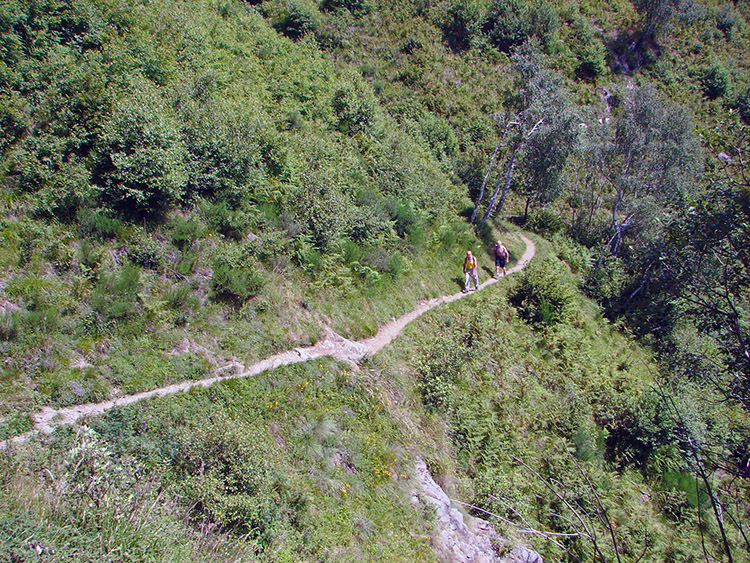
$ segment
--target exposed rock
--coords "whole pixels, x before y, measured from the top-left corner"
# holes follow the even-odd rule
[[[500,563],[543,563],[541,556],[532,550],[521,546],[515,546],[507,556],[500,561]]]
[[[507,548],[508,542],[498,534],[493,525],[489,522],[466,515],[451,505],[451,500],[445,492],[433,479],[423,460],[419,460],[415,468],[417,489],[413,494],[413,502],[422,502],[435,508],[436,521],[433,536],[433,545],[440,554],[442,560],[452,563],[543,563],[542,557],[532,550],[521,546],[514,546],[506,556],[500,556],[499,548]]]
[[[436,520],[433,538],[434,546],[447,561],[458,563],[493,563],[500,560],[491,539],[499,537],[491,524],[472,517],[466,516],[456,508],[452,507],[449,497],[433,479],[424,461],[419,460],[416,466],[416,476],[419,490],[415,494],[415,500],[431,505],[435,508]]]
[[[6,314],[11,313],[17,311],[21,309],[18,305],[7,300],[2,300],[0,303],[0,314]]]
[[[183,340],[174,347],[170,353],[172,355],[182,355],[190,353],[203,356],[214,366],[223,365],[217,369],[220,370],[227,371],[227,364],[235,367],[234,364],[238,364],[235,359],[226,364],[222,361],[218,360],[215,354],[205,347],[188,338],[183,338]]]
[[[85,357],[79,354],[75,354],[71,361],[70,368],[83,370],[90,367],[93,367],[93,364]]]

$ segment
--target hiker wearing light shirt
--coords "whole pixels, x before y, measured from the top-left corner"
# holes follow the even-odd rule
[[[468,292],[470,283],[473,279],[475,291],[479,288],[478,277],[478,266],[477,259],[470,250],[467,250],[463,266],[463,271],[465,275],[465,282],[464,293]]]
[[[509,254],[507,249],[500,240],[497,240],[494,251],[496,272],[495,276],[496,280],[500,278],[500,271],[502,268],[503,276],[506,275],[506,265],[508,258]]]

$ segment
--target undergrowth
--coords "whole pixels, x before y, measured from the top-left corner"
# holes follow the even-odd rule
[[[555,323],[539,323],[508,302],[519,291],[547,291],[530,269],[452,305],[436,309],[409,326],[387,351],[354,369],[331,360],[319,360],[273,370],[251,379],[231,381],[114,410],[79,427],[59,429],[48,443],[2,454],[2,542],[9,552],[27,558],[34,551],[85,561],[126,553],[122,560],[139,560],[139,553],[161,553],[159,561],[222,560],[297,561],[303,559],[352,560],[432,560],[432,514],[425,504],[411,502],[413,463],[422,458],[451,497],[484,510],[475,514],[491,520],[506,536],[524,542],[510,523],[556,533],[575,533],[575,526],[552,516],[566,513],[561,497],[590,515],[585,524],[599,536],[597,547],[583,536],[565,545],[580,560],[593,560],[596,547],[608,561],[616,558],[604,520],[613,526],[620,555],[629,559],[643,553],[652,560],[696,557],[698,510],[706,511],[705,494],[692,495],[696,480],[671,447],[673,439],[659,423],[658,369],[647,350],[639,348],[578,294],[568,293],[567,313]],[[563,287],[575,287],[576,280],[549,249],[541,247]],[[530,542],[547,560],[561,557],[559,549],[540,538]],[[708,550],[717,551],[713,526],[704,520]]]

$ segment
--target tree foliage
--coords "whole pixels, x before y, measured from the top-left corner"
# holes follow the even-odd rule
[[[609,204],[611,215],[611,235],[607,248],[614,254],[619,254],[625,234],[629,232],[637,239],[637,233],[645,227],[653,202],[662,210],[666,211],[683,207],[688,195],[696,191],[694,180],[701,170],[701,149],[693,130],[691,118],[683,108],[669,103],[651,88],[645,87],[633,91],[625,101],[622,114],[611,127],[606,124],[587,128],[591,136],[585,150],[589,151],[586,160],[598,170],[595,174],[611,186],[613,197]]]
[[[504,149],[500,155],[505,157],[504,167],[480,221],[482,225],[494,213],[499,213],[503,207],[514,178],[514,171],[519,167],[521,178],[521,187],[517,190],[527,197],[526,216],[531,202],[548,203],[555,199],[562,189],[562,178],[568,156],[573,150],[577,134],[577,119],[564,89],[558,87],[560,78],[543,63],[538,43],[530,42],[515,52],[513,56],[514,63],[519,75],[519,92],[507,100],[503,113],[496,116],[504,125],[503,137],[493,153],[485,179],[475,204],[472,220],[476,217],[484,195],[484,189],[500,149]]]

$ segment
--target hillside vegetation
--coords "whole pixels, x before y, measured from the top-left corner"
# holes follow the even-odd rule
[[[387,350],[355,367],[331,360],[310,362],[120,409],[0,454],[0,561],[431,561],[449,557],[433,550],[434,513],[414,498],[413,465],[421,458],[452,497],[495,525],[511,544],[528,544],[550,561],[750,561],[747,482],[750,445],[750,354],[747,334],[750,190],[745,162],[750,138],[750,9],[747,3],[709,0],[511,1],[239,0],[9,0],[0,4],[0,345],[2,352],[0,438],[24,434],[39,409],[89,403],[209,376],[233,359],[245,364],[322,339],[327,327],[353,340],[376,334],[379,325],[414,308],[419,300],[460,290],[465,249],[480,256],[480,278],[492,274],[492,240],[505,239],[515,261],[524,251],[514,233],[521,226],[537,233],[541,252],[524,272],[421,319]]]

